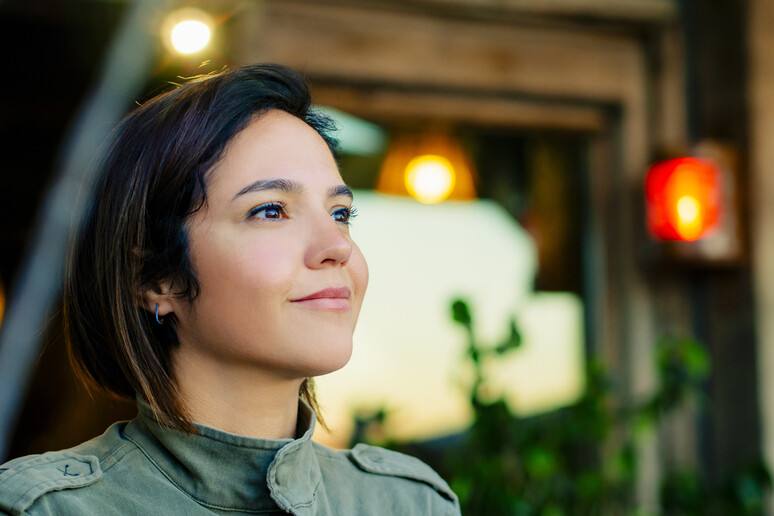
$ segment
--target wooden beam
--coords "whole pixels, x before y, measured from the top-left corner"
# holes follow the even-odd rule
[[[234,19],[236,62],[280,62],[302,71],[312,80],[316,77],[339,78],[343,84],[351,80],[378,81],[389,84],[501,91],[617,103],[630,93],[627,88],[643,78],[638,68],[641,49],[636,39],[620,35],[585,32],[581,30],[553,29],[473,19],[453,19],[348,6],[331,8],[326,5],[293,0],[269,1],[253,14],[246,12]]]
[[[676,0],[489,0],[329,0],[328,4],[358,4],[394,10],[431,10],[437,14],[456,15],[473,15],[480,18],[484,17],[504,19],[511,19],[531,17],[572,19],[577,18],[587,23],[592,20],[646,24],[659,24],[676,20],[679,15],[679,7]]]
[[[366,89],[337,85],[320,85],[311,83],[314,103],[328,105],[361,117],[380,122],[421,124],[430,121],[447,122],[458,125],[562,130],[592,132],[602,131],[606,125],[604,111],[594,106],[536,102],[531,99],[527,100],[499,97],[482,97],[459,94],[445,94],[433,92],[399,91],[384,89]]]

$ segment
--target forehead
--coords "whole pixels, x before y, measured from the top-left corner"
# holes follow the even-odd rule
[[[312,187],[318,184],[325,188],[342,182],[334,157],[322,137],[311,127],[302,120],[281,110],[272,110],[255,119],[229,142],[221,160],[208,177],[208,197],[223,195],[234,195],[251,182],[263,179],[288,179]]]

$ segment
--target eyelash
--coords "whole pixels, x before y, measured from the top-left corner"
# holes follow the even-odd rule
[[[340,208],[334,211],[333,215],[343,212],[346,214],[346,218],[343,220],[338,220],[336,221],[347,225],[351,225],[351,220],[357,216],[358,212],[354,206],[344,208]]]
[[[254,208],[248,212],[248,216],[252,218],[253,217],[262,212],[272,209],[277,210],[281,216],[277,218],[282,218],[282,216],[285,212],[285,205],[279,203],[273,202],[258,206]],[[272,218],[268,220],[276,220],[276,218]]]
[[[285,213],[286,208],[283,204],[275,202],[259,205],[248,212],[248,216],[252,218],[261,213],[270,210],[278,210],[280,217],[273,218],[263,217],[269,220],[276,220],[282,217]],[[357,216],[357,209],[353,206],[336,209],[332,214],[333,216],[342,213],[346,216],[343,220],[339,220],[333,219],[344,224],[350,225],[353,218]]]

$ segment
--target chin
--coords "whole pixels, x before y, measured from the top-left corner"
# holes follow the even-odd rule
[[[309,364],[311,372],[304,376],[322,376],[336,371],[344,367],[349,361],[352,354],[352,338],[344,342],[339,341],[328,345],[323,345],[314,351],[316,358],[315,363]]]

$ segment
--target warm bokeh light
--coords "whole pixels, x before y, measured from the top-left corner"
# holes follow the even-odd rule
[[[405,181],[407,189],[411,195],[423,203],[430,204],[439,202],[447,198],[453,189],[455,182],[455,171],[448,159],[437,155],[423,155],[412,159],[406,167],[405,176]]]
[[[192,20],[188,20],[178,23],[173,29],[171,35],[172,43],[176,50],[181,53],[186,54],[197,52],[205,47],[209,41],[210,37],[210,31],[209,27],[200,21]]]
[[[431,133],[405,133],[393,135],[379,173],[376,188],[379,192],[393,195],[410,196],[424,203],[437,203],[447,200],[476,200],[476,172],[465,148],[458,139],[447,133]]]
[[[649,232],[655,238],[661,240],[671,240],[694,241],[704,237],[718,225],[721,215],[721,194],[720,173],[717,167],[710,161],[696,158],[679,158],[658,163],[652,166],[648,172],[646,180],[647,219]]]
[[[684,240],[691,241],[696,240],[700,236],[703,229],[702,210],[699,202],[695,197],[688,195],[680,198],[677,203],[678,224],[677,228],[678,232]]]
[[[203,11],[193,8],[183,8],[169,14],[164,21],[162,29],[164,41],[169,50],[181,54],[192,54],[200,51],[206,47],[210,41],[214,25],[211,17]]]
[[[681,223],[686,224],[692,224],[699,220],[700,210],[699,204],[695,197],[689,196],[685,196],[680,198],[677,204],[677,208]]]

